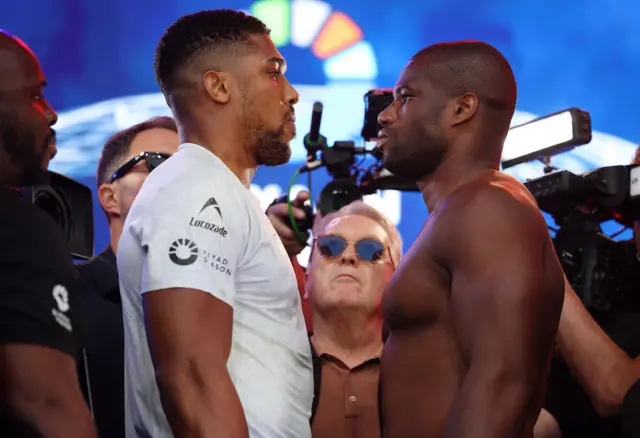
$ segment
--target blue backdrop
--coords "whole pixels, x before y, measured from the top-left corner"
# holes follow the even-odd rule
[[[555,159],[555,165],[579,172],[598,166],[629,163],[640,131],[631,103],[640,99],[640,89],[632,81],[640,75],[640,27],[635,23],[640,4],[629,0],[619,0],[605,6],[597,0],[540,1],[527,3],[502,0],[467,1],[425,0],[421,2],[406,1],[354,0],[323,2],[316,0],[265,0],[256,5],[248,1],[164,0],[112,0],[105,2],[82,0],[31,0],[27,3],[3,1],[0,5],[0,27],[21,37],[38,54],[49,81],[47,97],[60,114],[58,128],[60,153],[52,167],[95,188],[94,174],[99,152],[108,134],[157,114],[169,114],[155,82],[152,65],[154,48],[165,28],[181,15],[203,9],[224,7],[247,10],[267,22],[289,63],[288,77],[300,91],[302,100],[298,106],[298,133],[307,133],[312,102],[318,99],[325,104],[322,132],[331,140],[357,139],[363,120],[363,95],[370,87],[391,87],[408,58],[421,48],[434,42],[464,39],[484,40],[496,46],[510,61],[519,84],[518,110],[514,123],[574,106],[590,111],[595,132],[593,142]],[[398,226],[407,245],[412,242],[427,214],[419,195],[384,192],[367,200],[388,214]],[[285,188],[304,155],[299,134],[291,164],[275,169],[260,169],[252,187],[265,206]],[[96,201],[96,250],[102,249],[107,243],[106,225]],[[525,164],[509,170],[521,179],[541,175],[541,165]],[[325,174],[314,176],[314,188],[320,188],[327,179]]]

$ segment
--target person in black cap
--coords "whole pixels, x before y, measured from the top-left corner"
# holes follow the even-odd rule
[[[77,350],[73,312],[73,299],[75,272],[70,252],[58,226],[47,214],[21,199],[20,187],[46,182],[48,164],[55,154],[55,132],[50,128],[57,122],[57,115],[42,95],[46,82],[37,58],[23,42],[10,34],[0,31],[0,398],[0,430],[4,436],[17,437],[43,436],[48,437],[96,437],[90,414],[81,396],[75,365]]]

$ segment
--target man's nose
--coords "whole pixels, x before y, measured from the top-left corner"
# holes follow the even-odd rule
[[[56,124],[58,120],[58,116],[54,109],[52,108],[48,102],[49,101],[45,101],[45,112],[49,126],[52,126]]]
[[[299,100],[299,94],[297,90],[291,85],[289,81],[285,79],[287,82],[287,89],[285,97],[285,100],[288,104],[293,105],[297,104]]]
[[[378,123],[382,126],[385,127],[392,123],[393,123],[394,118],[393,103],[392,103],[379,114],[377,118]]]
[[[346,264],[354,266],[358,266],[359,259],[354,249],[350,246],[345,249],[345,250],[341,255],[341,262],[342,264]]]

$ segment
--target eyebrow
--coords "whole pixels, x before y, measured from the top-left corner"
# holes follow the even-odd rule
[[[265,60],[265,62],[270,63],[276,63],[278,67],[277,67],[280,72],[283,73],[285,72],[287,68],[287,64],[285,60],[283,58],[277,57],[270,57]]]
[[[411,82],[411,80],[408,81],[402,84],[396,86],[393,92],[394,96],[400,94],[401,92],[405,90],[412,91],[412,87],[410,86]]]

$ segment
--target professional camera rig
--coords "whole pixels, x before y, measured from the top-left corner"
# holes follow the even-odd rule
[[[294,175],[288,190],[289,193],[297,177],[302,173],[309,173],[309,188],[311,188],[311,172],[324,167],[332,179],[320,192],[317,203],[318,210],[324,215],[338,210],[344,206],[357,200],[362,200],[364,195],[372,194],[380,190],[418,191],[416,184],[393,175],[384,168],[381,161],[382,157],[377,149],[356,146],[355,141],[336,141],[332,146],[328,145],[326,137],[320,134],[323,105],[316,101],[313,106],[310,131],[304,138],[303,142],[307,151],[307,161]],[[365,107],[364,124],[361,134],[365,142],[375,140],[381,127],[377,121],[378,114],[393,102],[393,96],[390,89],[372,89],[365,96]],[[307,216],[302,220],[294,220],[291,199],[288,193],[274,202],[289,202],[290,223],[301,241],[306,243],[306,232],[312,227],[315,215],[309,205],[303,207]],[[366,167],[361,166],[370,156],[375,160]],[[356,157],[361,158],[356,165]]]
[[[555,170],[542,177],[524,183],[536,199],[541,209],[551,215],[559,227],[554,238],[554,244],[560,261],[571,284],[587,308],[593,311],[602,312],[614,309],[640,310],[640,294],[637,289],[640,282],[640,262],[637,257],[634,242],[617,242],[602,233],[601,223],[614,220],[626,227],[633,227],[633,222],[640,219],[640,166],[623,165],[599,168],[581,175],[576,175],[566,170]]]

